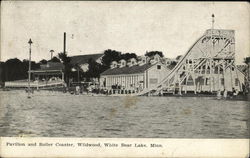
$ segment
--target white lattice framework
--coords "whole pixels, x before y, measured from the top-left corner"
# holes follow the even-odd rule
[[[219,89],[219,86],[224,86],[226,85],[217,85],[216,88],[214,84],[216,80],[216,76],[220,76],[217,74],[223,74],[224,76],[226,70],[234,71],[236,69],[235,62],[235,34],[234,30],[209,29],[205,32],[203,36],[196,41],[182,58],[172,70],[166,77],[153,91],[159,92],[160,90],[169,91],[175,89],[179,89],[179,93],[186,91],[185,86],[187,86],[187,81],[191,79],[193,80],[194,86],[193,90],[196,92],[197,82],[196,84],[197,79],[202,78],[209,78],[210,91],[214,91]],[[182,86],[185,89],[181,89]]]
[[[234,71],[237,73],[236,69],[235,60],[235,30],[209,29],[195,42],[177,64],[166,76],[155,88],[143,91],[140,95],[150,94],[158,94],[164,91],[173,91],[178,89],[179,93],[187,92],[187,84],[188,80],[193,80],[193,90],[196,94],[197,88],[197,80],[204,78],[209,78],[209,91],[216,91],[226,86],[218,81],[216,86],[215,83],[218,79],[219,81],[219,76],[224,76],[226,72],[230,72]],[[233,78],[231,75],[231,83],[229,84],[234,84]]]

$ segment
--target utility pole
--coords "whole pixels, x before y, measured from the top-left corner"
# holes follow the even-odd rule
[[[29,65],[28,78],[28,98],[31,98],[30,93],[31,90],[30,85],[31,71],[31,44],[33,43],[31,39],[28,41],[30,47],[29,48]]]

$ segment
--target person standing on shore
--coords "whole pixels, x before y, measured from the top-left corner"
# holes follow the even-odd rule
[[[224,89],[223,96],[225,98],[227,98],[227,91],[228,90]]]
[[[221,99],[221,90],[218,90],[217,93],[217,99]]]

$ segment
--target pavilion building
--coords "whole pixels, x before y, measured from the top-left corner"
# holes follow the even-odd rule
[[[40,69],[30,71],[31,75],[31,79],[30,86],[31,88],[42,89],[53,88],[57,87],[61,87],[65,85],[64,78],[64,66],[62,63],[56,62],[48,62],[45,64],[40,65]],[[12,88],[27,88],[28,86],[28,80],[26,79],[27,80],[22,80],[5,82],[5,87]]]
[[[121,91],[121,93],[134,93],[142,91],[144,89],[148,89],[152,88],[158,84],[170,70],[167,66],[160,62],[160,60],[156,59],[157,58],[150,60],[149,61],[147,57],[141,57],[139,61],[138,61],[134,58],[130,59],[127,61],[123,60],[123,59],[118,62],[114,61],[112,63],[109,69],[103,72],[100,77],[100,85],[102,89],[106,89],[110,91],[112,91],[113,94],[117,89],[118,93]]]

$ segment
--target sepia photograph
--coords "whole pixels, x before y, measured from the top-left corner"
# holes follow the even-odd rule
[[[1,1],[1,41],[0,64],[0,137],[52,137],[75,138],[151,138],[164,139],[168,138],[183,139],[249,139],[250,117],[250,27],[249,2],[195,2],[109,1]]]

